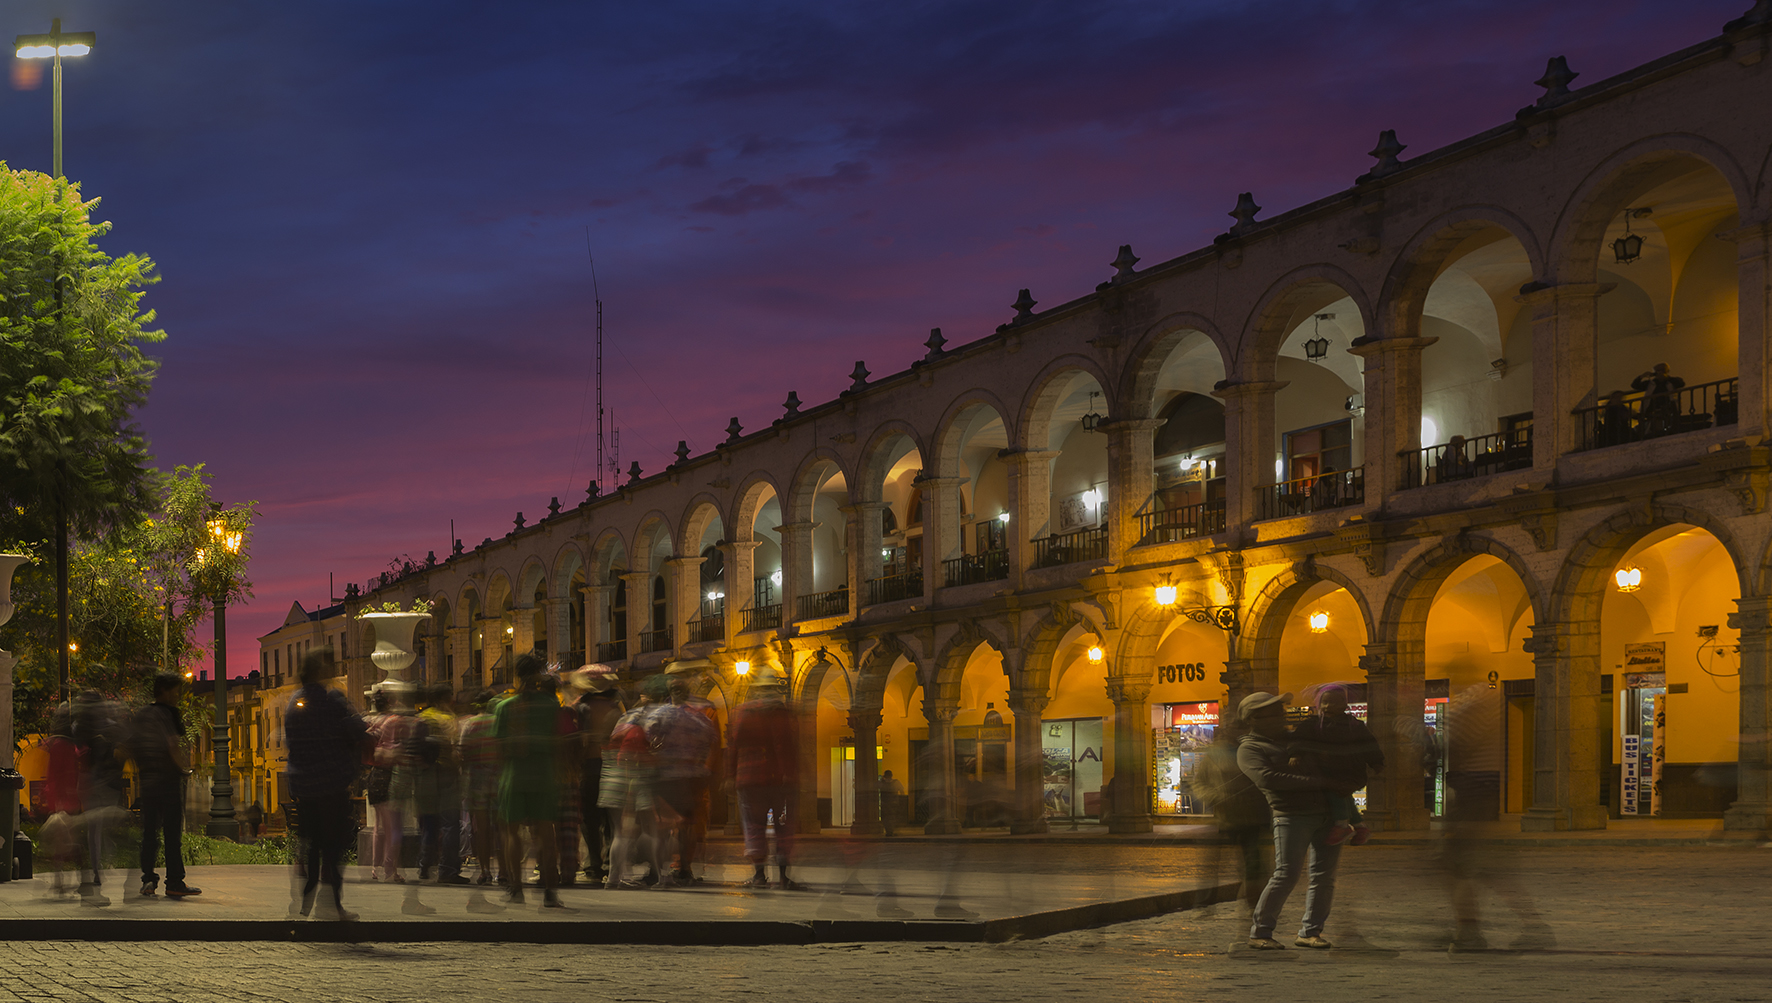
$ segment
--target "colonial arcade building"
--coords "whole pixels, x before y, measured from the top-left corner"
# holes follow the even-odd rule
[[[931,334],[921,362],[877,378],[858,364],[849,391],[815,406],[790,395],[780,418],[671,463],[475,547],[375,581],[359,601],[431,600],[419,672],[469,688],[507,680],[513,653],[539,646],[564,665],[605,661],[635,680],[676,659],[700,664],[699,686],[725,714],[764,665],[785,673],[805,731],[802,825],[880,831],[876,777],[887,768],[909,791],[904,810],[932,833],[993,824],[1021,833],[1098,818],[1120,833],[1204,809],[1188,783],[1195,751],[1226,704],[1249,692],[1348,682],[1391,762],[1365,796],[1383,827],[1422,828],[1442,805],[1447,771],[1489,776],[1497,793],[1488,809],[1533,830],[1602,828],[1642,816],[1723,816],[1735,828],[1767,825],[1769,565],[1767,409],[1772,67],[1766,16],[1753,14],[1704,43],[1584,88],[1554,59],[1533,102],[1497,128],[1413,158],[1386,132],[1371,170],[1337,193],[1270,218],[1245,194],[1228,232],[1203,249],[1148,265],[1124,247],[1093,293],[1043,309],[1025,291],[1004,326],[972,341]],[[372,681],[372,634],[349,619],[352,683]]]

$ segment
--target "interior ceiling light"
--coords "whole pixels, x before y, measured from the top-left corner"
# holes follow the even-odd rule
[[[1621,568],[1616,571],[1614,577],[1618,591],[1625,593],[1637,591],[1641,586],[1643,574],[1641,569],[1636,567]]]
[[[1329,615],[1325,612],[1319,611],[1310,614],[1308,619],[1310,630],[1314,633],[1322,633],[1327,631],[1329,623]]]

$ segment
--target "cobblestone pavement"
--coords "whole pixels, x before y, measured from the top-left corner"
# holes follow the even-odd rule
[[[1762,944],[1772,850],[1520,850],[1489,859],[1483,900],[1489,942],[1502,946],[1541,920],[1555,937],[1538,950],[1449,952],[1445,869],[1432,853],[1372,847],[1347,852],[1336,913],[1327,932],[1336,950],[1259,953],[1228,949],[1246,933],[1236,905],[1003,945],[836,945],[820,947],[672,948],[433,945],[14,943],[0,955],[0,1000],[214,1001],[603,1000],[871,999],[1012,1001],[1071,996],[1134,1000],[1222,995],[1276,1001],[1467,999],[1503,1001],[1544,999],[1772,1000],[1772,960]],[[1281,925],[1295,922],[1301,903],[1293,900]]]

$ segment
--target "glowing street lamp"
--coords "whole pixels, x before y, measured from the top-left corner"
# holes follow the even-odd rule
[[[17,36],[15,40],[15,56],[22,59],[52,59],[53,177],[63,177],[62,160],[62,77],[61,60],[65,57],[80,57],[89,54],[95,42],[95,32],[62,33],[59,17],[52,20],[51,32],[47,34]]]
[[[747,660],[740,660],[734,663],[734,671],[739,676],[747,676],[751,670],[751,663]]]
[[[1616,571],[1614,577],[1618,591],[1622,593],[1630,593],[1638,590],[1641,586],[1643,574],[1640,568],[1632,567],[1630,568],[1621,568]]]
[[[1089,663],[1099,665],[1104,661],[1105,657],[1104,649],[1099,645],[1092,645],[1088,647],[1086,654]]]
[[[232,797],[229,729],[228,724],[225,614],[229,581],[232,574],[231,564],[223,567],[223,577],[212,599],[215,646],[213,656],[215,713],[212,728],[212,744],[214,755],[214,772],[212,780],[212,803],[207,830],[209,836],[233,841],[238,839],[239,829]],[[219,556],[225,553],[230,558],[240,552],[244,534],[232,530],[224,520],[216,519],[206,523],[211,542],[210,547],[197,550],[195,555],[199,564],[207,564],[211,560],[227,560]]]
[[[1153,600],[1159,607],[1170,607],[1176,604],[1178,594],[1177,589],[1174,585],[1166,583],[1153,588]]]

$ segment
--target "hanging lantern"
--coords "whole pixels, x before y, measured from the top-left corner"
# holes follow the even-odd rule
[[[1619,568],[1614,575],[1616,585],[1619,592],[1626,593],[1637,591],[1641,586],[1643,576],[1641,568]]]
[[[1322,363],[1326,358],[1330,342],[1321,335],[1320,328],[1321,321],[1334,318],[1334,314],[1325,313],[1313,315],[1313,329],[1314,337],[1305,341],[1303,345],[1308,361]]]
[[[1097,431],[1102,420],[1102,415],[1096,412],[1094,405],[1096,399],[1100,394],[1096,392],[1090,392],[1090,410],[1081,417],[1081,426],[1084,431],[1091,432]]]
[[[1329,616],[1326,612],[1318,611],[1309,615],[1308,620],[1310,630],[1314,633],[1323,633],[1328,630],[1329,620]]]
[[[1641,218],[1650,214],[1651,210],[1646,208],[1626,209],[1624,214],[1626,223],[1626,234],[1612,242],[1612,246],[1617,264],[1627,264],[1639,259],[1644,241],[1643,237],[1632,232],[1630,222],[1632,218]]]

